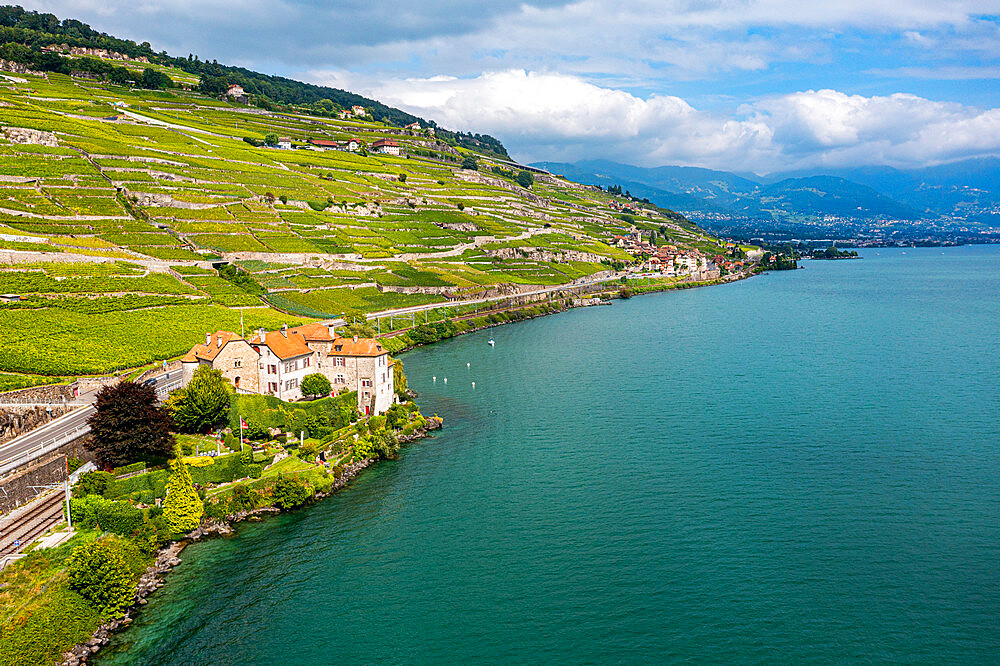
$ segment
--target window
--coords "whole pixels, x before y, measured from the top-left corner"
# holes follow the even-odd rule
[[[276,382],[268,382],[268,392],[273,394],[277,392],[278,390],[278,383]]]
[[[306,357],[303,361],[303,367],[309,367],[311,362],[311,357]]]
[[[345,384],[346,380],[344,376],[342,375],[337,375],[334,379],[334,383],[337,384]]]
[[[278,370],[278,366],[275,364],[269,364],[268,367],[268,374],[277,374]]]
[[[284,365],[284,369],[286,373],[292,372],[298,369],[296,360],[291,362],[286,362]]]
[[[346,367],[346,359],[343,357],[334,357],[333,362],[334,367]]]
[[[362,379],[361,382],[361,386],[366,387],[371,387],[373,384],[371,379]]]
[[[386,373],[382,373],[382,383],[385,383],[386,379]]]
[[[242,366],[242,360],[238,359],[234,359],[234,368],[241,368]]]
[[[290,390],[297,387],[299,385],[299,381],[296,377],[295,379],[290,379],[285,382],[285,390]]]

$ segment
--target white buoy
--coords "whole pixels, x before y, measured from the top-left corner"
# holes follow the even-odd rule
[[[447,383],[447,379],[446,377],[443,379],[444,383]]]
[[[436,384],[436,376],[432,376],[432,382],[435,382]]]
[[[474,390],[476,385],[475,382],[472,382],[472,387]]]
[[[467,368],[470,368],[471,367],[471,363],[468,363],[467,361]]]

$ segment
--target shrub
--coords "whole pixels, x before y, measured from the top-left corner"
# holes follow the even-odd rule
[[[303,504],[312,495],[313,491],[312,487],[297,479],[279,476],[274,485],[272,491],[272,499],[275,505],[280,508],[287,509]]]
[[[331,385],[329,379],[321,373],[312,373],[304,377],[301,384],[301,392],[305,395],[314,398],[329,395],[331,391]]]
[[[62,586],[49,596],[27,616],[20,618],[15,615],[10,623],[5,623],[4,630],[0,632],[0,653],[4,664],[49,664],[62,662],[62,654],[69,646],[89,639],[100,622],[99,612],[77,593]]]
[[[108,472],[102,471],[95,471],[83,474],[72,490],[73,497],[85,497],[89,495],[103,495],[108,486],[114,479],[114,475]]]
[[[248,474],[251,478],[257,479],[261,477],[263,469],[260,464],[253,464],[247,466],[247,470]]]
[[[71,518],[73,523],[76,527],[90,529],[95,527],[98,523],[98,516],[99,508],[110,501],[97,494],[91,494],[83,497],[71,500],[70,505]]]
[[[135,563],[139,560],[139,554],[135,546],[123,539],[114,536],[77,546],[68,560],[67,572],[71,588],[77,592],[95,607],[103,618],[109,619],[117,616],[125,608],[131,604],[134,598],[134,583],[137,577],[133,571]]]
[[[167,487],[167,496],[164,505],[164,516],[171,531],[175,533],[187,532],[197,527],[204,512],[204,508],[201,500],[195,491],[186,466],[180,460],[173,460],[171,464],[171,472]]]
[[[230,508],[233,513],[244,511],[252,511],[261,501],[261,495],[254,489],[241,484],[236,486],[233,490],[229,503]]]

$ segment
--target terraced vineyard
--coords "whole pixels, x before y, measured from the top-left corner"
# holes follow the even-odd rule
[[[599,272],[632,258],[608,244],[615,234],[627,233],[634,221],[612,209],[613,195],[539,172],[528,190],[516,183],[516,168],[435,137],[430,131],[395,128],[373,121],[281,113],[226,102],[191,90],[147,91],[52,72],[42,75],[3,73],[0,88],[0,293],[22,297],[0,306],[0,370],[4,386],[37,384],[56,377],[107,372],[180,355],[211,329],[268,326],[333,317],[474,296],[499,285],[558,285]],[[709,252],[723,249],[696,226],[650,209],[635,216],[635,227],[665,232],[664,241]],[[256,289],[225,278],[212,268],[229,261],[252,276]],[[355,137],[363,147],[357,152],[319,149],[310,140],[341,141]],[[379,138],[398,142],[401,156],[367,153]],[[290,137],[296,149],[284,150],[259,145],[270,135]],[[161,68],[179,87],[196,85],[190,74]],[[478,171],[458,166],[470,155],[476,158]]]

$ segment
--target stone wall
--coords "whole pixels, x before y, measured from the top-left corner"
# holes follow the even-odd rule
[[[72,408],[62,407],[47,408],[41,407],[19,408],[15,406],[8,406],[0,410],[0,444],[5,443],[25,433],[35,429],[69,412]]]
[[[38,386],[0,393],[0,406],[12,403],[60,403],[71,400],[75,397],[75,383],[73,384],[55,384]]]
[[[0,480],[0,512],[5,514],[34,499],[39,493],[38,487],[61,483],[68,478],[66,455],[58,454],[53,457],[23,469],[18,472]]]

